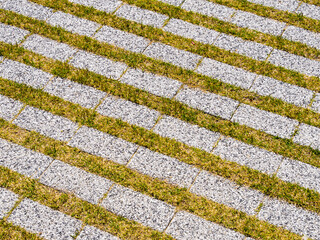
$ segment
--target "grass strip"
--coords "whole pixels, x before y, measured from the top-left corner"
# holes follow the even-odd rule
[[[298,13],[289,12],[281,10],[276,9],[271,7],[261,5],[250,2],[246,0],[241,1],[233,0],[207,0],[212,2],[229,7],[248,12],[264,17],[272,19],[283,22],[302,28],[307,29],[314,32],[320,32],[320,21],[315,19],[310,18]]]
[[[16,172],[10,170],[4,167],[0,166],[0,186],[10,190],[22,196],[36,201],[53,209],[80,220],[87,224],[92,225],[104,231],[106,231],[123,239],[172,239],[170,236],[151,229],[142,225],[142,224],[132,221],[116,215],[99,206],[89,203],[78,198],[71,194],[62,192],[44,185],[35,180],[22,175]]]
[[[209,130],[216,131],[249,144],[257,146],[290,158],[296,159],[320,168],[320,151],[294,143],[293,141],[272,136],[266,133],[213,116],[194,109],[177,101],[161,97],[158,97],[136,88],[85,70],[78,70],[73,68],[69,65],[57,61],[51,60],[17,47],[6,44],[0,44],[0,53],[10,58],[41,69],[61,77],[67,77],[73,81],[93,87],[105,92],[154,109],[164,114],[175,117],[192,124],[196,124]],[[26,96],[23,91],[17,89],[26,88],[25,86],[13,85],[3,81],[1,92],[14,98],[18,98],[24,100]],[[79,117],[72,117],[72,119],[81,122],[84,116],[74,110]],[[28,104],[36,104],[37,107],[42,108],[43,101],[38,102],[32,101]],[[317,126],[319,117],[312,118],[310,115],[310,120],[315,121]],[[30,96],[35,96],[31,87],[28,91]],[[48,95],[38,92],[40,99],[42,95],[47,99]],[[62,111],[57,111],[58,114],[67,114]],[[50,103],[46,108],[50,110]],[[300,111],[298,116],[303,116]],[[49,101],[55,102],[53,98]],[[308,123],[306,120],[302,122]]]
[[[202,197],[192,194],[185,189],[174,186],[167,183],[138,173],[123,166],[101,158],[84,153],[74,148],[67,146],[63,143],[45,137],[33,132],[29,132],[7,122],[0,120],[0,135],[1,137],[14,142],[31,149],[35,149],[40,152],[92,173],[105,177],[117,183],[166,202],[177,207],[180,210],[185,210],[204,218],[240,232],[244,234],[262,239],[300,239],[297,235],[257,219],[253,216],[249,216],[241,212],[220,204],[211,201]],[[61,206],[52,206],[50,199],[55,199],[55,196],[51,197],[46,194],[37,196],[30,196],[34,200],[39,201],[48,206],[60,210],[66,209],[65,203]],[[91,218],[87,223],[95,226],[100,219],[95,217],[97,211],[93,211],[99,207],[81,201],[83,205],[90,206],[94,213],[89,212]],[[8,184],[0,181],[0,186],[5,184],[6,187],[19,188],[18,181]],[[32,186],[36,189],[49,189],[33,180]],[[87,215],[86,214],[67,210],[67,213],[75,217]],[[114,234],[113,228],[109,228],[105,229],[102,225],[97,227]],[[66,202],[73,203],[72,206],[77,205],[72,202],[81,202],[72,196],[72,201],[67,200]],[[9,172],[0,168],[1,175],[7,176],[1,172]],[[49,202],[41,200],[44,196]],[[126,230],[129,226],[123,226]],[[19,194],[26,194],[19,191]],[[56,192],[54,189],[49,192]],[[33,190],[32,192],[41,192]],[[26,197],[30,197],[29,193]],[[20,182],[27,182],[25,180]],[[84,208],[79,206],[80,209]]]
[[[36,107],[81,123],[85,125],[113,135],[160,153],[176,158],[182,161],[236,182],[241,185],[245,185],[252,188],[260,191],[269,196],[278,198],[316,212],[320,212],[320,194],[314,191],[303,188],[296,185],[284,182],[275,177],[271,177],[256,170],[230,162],[225,161],[216,156],[195,148],[183,144],[172,139],[164,138],[152,132],[140,127],[130,125],[122,121],[102,116],[91,110],[85,109],[80,106],[42,92],[41,90],[35,90],[29,87],[2,79],[0,82],[0,94],[19,100],[29,105]],[[20,139],[23,134],[20,133],[9,140]],[[33,139],[30,144],[35,144],[34,149],[39,144]],[[2,134],[5,136],[11,130],[5,129]],[[251,132],[247,128],[246,133]],[[242,128],[234,126],[237,129]]]
[[[318,0],[301,0],[301,1],[306,3],[315,5],[320,6],[320,1]]]
[[[42,238],[37,235],[33,233],[28,232],[24,229],[20,227],[16,226],[15,226],[12,224],[3,220],[0,220],[0,240],[43,240],[43,238]]]
[[[319,82],[319,78],[307,76],[297,72],[273,65],[272,63],[258,61],[248,57],[235,53],[207,44],[203,44],[194,40],[181,37],[175,35],[153,27],[143,25],[117,17],[113,15],[87,7],[81,5],[73,4],[65,0],[33,0],[46,6],[68,13],[97,22],[103,25],[108,25],[152,40],[153,41],[158,41],[171,46],[223,62],[259,74],[275,78],[285,82],[308,88],[313,90],[320,91]],[[310,48],[303,44],[290,42],[290,41],[272,36],[264,36],[260,34],[254,39],[250,38],[242,32],[247,32],[247,29],[237,28],[226,33],[234,34],[237,32],[242,33],[237,37],[242,37],[247,40],[256,41],[264,41],[269,38],[271,43],[279,42],[277,46],[272,46],[292,53],[313,59],[319,59],[320,54],[320,50],[312,49],[307,55],[303,53]],[[208,24],[208,20],[204,19],[206,17],[198,15],[192,23],[197,24],[203,24],[210,28]],[[186,10],[184,15],[179,12],[176,17],[187,15],[194,15],[194,13],[186,12]],[[163,3],[158,3],[162,6],[158,9],[166,9],[166,5],[171,6]],[[221,26],[218,31],[227,30],[226,26]],[[288,49],[282,48],[291,44],[295,46]],[[148,6],[153,7],[157,6],[152,4],[154,0],[151,0]],[[42,29],[41,34],[46,34],[47,30]],[[255,34],[251,29],[250,36]],[[15,21],[19,25],[20,19]],[[177,11],[185,11],[177,8]],[[260,42],[264,44],[265,42]],[[82,44],[77,45],[81,46]]]
[[[244,39],[257,42],[295,54],[314,59],[319,59],[319,53],[320,51],[303,43],[291,41],[278,36],[273,35],[246,28],[242,28],[232,23],[223,21],[216,18],[184,10],[184,9],[156,0],[124,0],[124,2],[146,9],[166,15],[170,17],[179,19],[211,29],[228,34],[231,34]],[[310,30],[317,32],[320,32],[320,23],[318,20],[310,19],[298,14],[290,14],[290,17],[285,17],[279,12],[271,14],[271,16],[275,15],[279,18],[289,21],[290,18],[290,23],[299,27],[305,27]],[[253,9],[256,9],[255,13],[259,13],[260,10],[262,15],[269,17],[267,14],[273,8],[264,7],[260,5],[256,5]],[[238,1],[234,0],[236,6],[247,5],[254,4],[244,1]],[[232,0],[209,0],[220,4],[234,1]],[[32,1],[42,2],[45,0],[33,0]],[[65,1],[67,0],[60,0]]]
[[[70,45],[107,57],[116,61],[122,61],[132,67],[141,69],[173,78],[191,86],[199,87],[205,90],[235,99],[241,102],[272,112],[292,118],[295,118],[302,122],[313,125],[317,125],[319,121],[319,114],[305,108],[296,106],[268,96],[261,96],[257,94],[205,76],[159,61],[147,57],[141,54],[137,54],[103,43],[97,41],[93,39],[69,33],[61,29],[54,28],[35,20],[27,19],[23,16],[12,13],[12,17],[4,22],[27,29],[36,33],[40,28],[40,34],[58,41],[62,41]],[[305,77],[309,79],[306,87],[306,81],[298,80],[293,83],[294,84],[320,91],[320,84],[315,80],[319,78]],[[37,22],[38,24],[32,23]]]
[[[257,107],[261,109],[291,118],[296,119],[301,122],[316,126],[320,126],[320,122],[319,113],[316,113],[309,109],[293,105],[269,96],[261,96],[255,93],[219,81],[169,64],[146,57],[141,54],[137,54],[126,51],[104,43],[101,43],[93,39],[69,33],[61,29],[47,26],[43,23],[39,23],[40,27],[29,22],[36,20],[26,19],[19,14],[14,20],[19,26],[37,33],[38,28],[44,36],[45,36],[68,44],[109,58],[116,61],[123,61],[131,67],[137,68],[176,79],[190,86],[198,87],[211,92],[234,99],[246,104]],[[14,54],[17,57],[16,53],[23,54],[25,60],[27,54],[24,54],[22,50],[11,50],[15,52],[11,53],[8,49],[8,44],[0,43],[1,47],[1,54],[12,58]],[[69,72],[69,67],[63,66],[59,66],[59,70],[55,71],[62,77]],[[312,82],[312,84],[316,84],[316,88],[320,88],[320,84],[317,85],[317,82]],[[16,20],[21,17],[23,23]],[[32,61],[29,56],[28,62]],[[9,19],[7,23],[12,23]],[[16,47],[10,47],[12,49]]]

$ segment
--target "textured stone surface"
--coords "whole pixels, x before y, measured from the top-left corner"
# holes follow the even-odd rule
[[[320,95],[318,92],[315,96],[315,97],[312,104],[311,109],[315,111],[316,112],[320,113]]]
[[[167,45],[157,42],[155,42],[148,46],[144,53],[146,56],[164,61],[180,67],[185,68],[190,70],[194,69],[201,58],[201,56],[199,55],[193,54],[193,53],[178,49],[171,46]]]
[[[295,128],[299,123],[295,120],[279,115],[269,112],[247,105],[241,104],[237,110],[231,120],[240,124],[248,126],[258,130],[261,130],[269,134],[283,138],[289,138],[294,132]]]
[[[255,30],[261,32],[277,36],[281,34],[286,24],[284,22],[280,22],[275,20],[263,17],[247,12],[238,10],[235,14],[231,19],[231,22],[237,25],[238,26]]]
[[[262,5],[285,11],[292,12],[296,10],[299,5],[299,1],[297,0],[271,0],[273,1],[267,0],[248,0],[248,1],[253,3]]]
[[[19,62],[6,59],[0,65],[0,77],[11,80],[16,82],[25,84],[30,86],[34,88],[43,88],[52,77],[53,79],[53,75],[50,74],[41,70],[30,66]]]
[[[80,35],[92,36],[100,26],[98,23],[81,18],[76,17],[76,16],[59,11],[57,12],[56,12],[52,15],[50,17],[47,21],[50,25],[57,26],[67,30],[73,33],[76,33]]]
[[[159,76],[152,73],[146,72],[144,72],[138,69],[131,69],[131,68],[126,71],[126,73],[121,77],[120,81],[127,84],[131,85],[135,87],[146,91],[155,95],[170,98],[172,98],[176,93],[182,84],[182,83],[176,80],[168,78],[163,76]]]
[[[120,239],[106,232],[100,230],[94,227],[90,226],[87,225],[81,232],[79,236],[75,239],[80,240],[118,240]]]
[[[204,239],[219,240],[238,240],[246,238],[241,234],[225,228],[219,225],[209,221],[203,219],[197,216],[187,212],[183,211],[179,211],[175,216],[169,226],[166,230],[166,233],[169,234],[178,240]]]
[[[0,41],[3,42],[10,44],[17,44],[19,43],[23,40],[25,36],[29,34],[29,31],[18,28],[13,26],[0,23]]]
[[[314,93],[310,90],[294,85],[289,84],[275,79],[263,76],[259,76],[255,81],[253,85],[250,90],[256,92],[260,95],[269,96],[280,99],[284,101],[298,106],[307,107],[310,103]]]
[[[222,33],[221,33],[215,42],[214,45],[229,51],[239,53],[239,54],[247,56],[260,61],[265,60],[272,49],[273,48],[262,44],[251,41],[243,40],[243,39]]]
[[[26,16],[38,19],[39,20],[44,20],[48,18],[53,12],[53,10],[51,9],[38,4],[33,3],[25,0],[7,0],[2,6],[3,9],[9,10]]]
[[[320,50],[320,33],[316,33],[305,29],[293,26],[288,26],[282,36],[282,37],[292,41],[297,41],[305,44],[312,47],[316,48]]]
[[[222,129],[215,133],[195,125],[191,115],[181,112],[178,119],[169,116],[178,117],[172,113],[182,110],[175,109],[174,102],[178,101],[205,114],[195,119],[201,122],[209,115],[218,122],[232,123],[232,117],[240,103],[232,98],[222,97],[223,93],[212,89],[224,83],[237,86],[259,95],[268,96],[305,108],[320,112],[320,93],[309,91],[302,83],[297,83],[300,87],[255,74],[257,69],[236,68],[234,63],[230,65],[201,57],[202,65],[186,51],[181,56],[174,51],[185,48],[177,45],[168,52],[162,45],[153,53],[161,63],[168,62],[180,67],[174,75],[146,63],[145,68],[137,69],[128,68],[134,66],[119,59],[115,62],[101,52],[94,55],[91,50],[77,52],[71,45],[61,45],[57,42],[34,35],[27,39],[28,48],[45,56],[63,61],[82,69],[75,72],[87,74],[87,86],[69,80],[76,78],[61,79],[37,69],[39,65],[36,60],[29,62],[18,56],[2,51],[4,58],[0,57],[0,76],[4,82],[21,83],[90,109],[112,118],[117,118],[150,130],[157,136],[167,137],[168,142],[182,142],[195,149],[201,155],[212,155],[213,159],[219,156],[225,164],[240,166],[270,175],[275,174],[276,179],[309,189],[320,193],[320,177],[319,168],[297,161],[288,159],[267,150],[279,152],[270,148],[258,148],[254,139],[245,138],[245,143],[233,133],[236,139],[227,137],[217,140],[221,133],[229,134]],[[215,174],[225,176],[227,180],[213,176],[211,172],[202,172],[197,179],[200,169],[196,168],[192,159],[187,163],[180,161],[179,153],[165,155],[155,146],[146,149],[144,144],[136,145],[136,139],[121,135],[122,139],[115,137],[116,132],[82,127],[78,133],[74,132],[78,126],[66,119],[47,116],[37,119],[37,114],[26,114],[24,109],[18,123],[52,138],[66,138],[70,145],[88,153],[98,156],[107,163],[113,161],[121,164],[139,175],[175,186],[191,188],[192,194],[213,201],[220,202],[222,207],[244,211],[244,215],[252,214],[261,199],[255,190],[236,185],[231,178],[219,172]],[[177,221],[173,212],[175,204],[157,196],[132,188],[140,192],[116,190],[109,200],[114,213],[172,235],[175,239],[237,239],[246,240],[253,239],[222,227],[236,228],[233,224],[221,224],[220,218],[214,219],[192,215],[192,209]],[[49,186],[95,204],[102,202],[111,184],[108,180],[33,151],[0,139],[0,165],[34,179],[38,179]],[[175,18],[167,19],[171,15],[164,12],[166,21],[159,21],[151,15],[161,10],[154,8],[148,17],[146,11],[133,6],[133,12],[124,17],[140,22],[147,21],[170,34],[190,39],[190,44],[209,44],[226,50],[227,55],[243,56],[263,62],[272,49],[268,46],[204,28],[207,24],[201,20],[192,24]],[[142,32],[153,27],[140,25],[135,35],[120,30],[106,26],[98,31],[97,25],[67,14],[61,9],[51,17],[44,15],[45,21],[76,33],[88,35],[105,45],[110,44],[123,51],[141,53],[149,46],[149,39],[140,37]],[[278,136],[290,136],[297,127],[297,121],[257,110],[245,110],[241,124],[249,124]],[[275,49],[269,63],[312,76],[320,76],[320,63],[316,60],[301,57]],[[158,0],[173,5],[183,4],[182,10],[189,8],[193,11],[219,18],[228,23],[237,9],[217,4],[215,0]],[[86,222],[72,233],[75,239],[118,239],[119,233]],[[168,113],[160,105],[170,100],[161,98],[151,106],[140,101],[131,94],[130,102],[119,98],[120,85],[144,92],[144,100],[158,98],[153,95],[173,99],[172,105]],[[294,41],[300,41],[319,49],[320,42],[309,31],[290,26],[285,34]],[[124,3],[117,0],[69,0],[76,3],[113,13]],[[37,214],[25,221],[32,227],[36,226],[37,230],[28,231],[47,234],[47,226],[52,227],[60,218],[55,216],[44,224],[38,216],[47,217],[45,212],[32,207]],[[307,217],[301,220],[300,216],[283,220],[290,231],[300,231],[289,227],[291,223],[303,221],[295,224],[314,239],[319,236],[318,232],[302,227],[305,222],[319,230],[319,221],[315,218]],[[320,148],[320,133],[306,125],[308,129],[298,132],[295,141],[314,148]],[[0,116],[10,121],[21,109],[23,105],[0,95]],[[6,41],[19,42],[25,38],[29,32],[21,33],[9,32],[7,24],[2,31],[0,22],[0,36]],[[106,77],[119,81],[119,86],[106,86],[111,92],[103,92],[97,89],[105,91],[89,79],[95,75],[108,85]],[[212,91],[206,91],[192,88],[204,79],[209,79],[208,86]],[[290,209],[278,213],[276,208],[270,212],[277,221],[285,217]],[[204,77],[190,82],[187,68],[191,70]],[[273,0],[266,3],[283,6],[293,0]],[[66,236],[47,236],[46,239],[71,239],[71,233]],[[49,233],[65,234],[65,230],[59,226]],[[92,9],[70,4],[89,13]],[[245,229],[236,229],[243,234],[250,234]],[[275,30],[272,25],[264,26],[269,31]],[[165,203],[154,199],[149,203],[150,196],[165,201]],[[26,65],[6,59],[14,59],[26,63]],[[169,115],[161,115],[145,106]],[[0,187],[0,209],[4,208],[1,198]],[[36,143],[32,148],[38,151],[39,147]],[[31,214],[21,213],[26,219]],[[259,179],[250,179],[259,185]],[[20,1],[7,0],[21,5]],[[287,115],[278,110],[277,114]],[[59,222],[63,228],[67,225]],[[184,85],[185,81],[189,82],[188,86]],[[249,132],[255,129],[248,127]],[[38,221],[35,225],[32,218]],[[76,60],[70,59],[76,55]],[[168,24],[161,27],[164,22]]]
[[[320,150],[320,129],[316,127],[312,126],[303,123],[299,126],[298,133],[294,136],[293,141],[299,144],[312,147],[312,148]]]
[[[303,15],[304,16],[319,20],[320,20],[320,7],[315,5],[310,4],[302,2],[302,3],[296,12],[298,13],[302,13]]]
[[[40,182],[51,187],[61,190],[73,193],[78,197],[84,200],[94,204],[98,203],[99,199],[101,199],[111,186],[112,182],[104,178],[87,172],[83,170],[60,161],[55,160],[43,174],[40,179]]]
[[[28,106],[19,114],[19,116],[12,122],[21,127],[31,131],[35,131],[46,136],[62,141],[68,141],[76,130],[78,126],[77,124],[73,122],[66,118],[60,116],[54,115],[52,113]]]
[[[203,196],[211,200],[228,206],[244,212],[250,215],[254,215],[256,209],[263,198],[263,194],[255,190],[249,189],[251,188],[242,187],[230,181],[219,176],[216,176],[206,171],[202,171],[196,179],[190,190],[192,192],[198,195]]]
[[[0,188],[0,219],[4,218],[8,213],[14,206],[19,197],[18,195],[4,188]]]
[[[182,187],[189,187],[198,173],[199,171],[198,169],[178,160],[156,152],[140,147],[136,153],[133,157],[128,165],[128,167],[136,170],[144,174],[161,179],[163,179],[171,183],[178,185]]]
[[[257,60],[262,61],[266,59],[271,51],[272,51],[272,48],[268,46],[258,43],[251,41],[244,41],[243,44],[240,45],[236,52],[242,55],[244,55]]]
[[[103,206],[110,211],[127,218],[134,220],[152,228],[157,230],[162,231],[166,228],[170,221],[173,216],[174,211],[174,207],[167,204],[159,200],[155,199],[119,185],[115,185],[110,191],[105,199],[103,200],[102,205]]]
[[[177,35],[195,40],[205,44],[213,44],[215,40],[218,36],[219,32],[197,25],[186,22],[179,19],[172,18],[168,23],[163,29],[168,32],[170,32],[176,35]]]
[[[23,44],[24,47],[31,51],[38,53],[38,54],[64,62],[68,60],[72,55],[76,53],[76,50],[70,47],[69,45],[62,43],[43,37],[39,35],[31,35],[31,36],[27,38],[25,42]]]
[[[70,146],[79,148],[84,151],[98,156],[103,157],[121,164],[126,164],[129,159],[136,150],[137,149],[137,145],[123,140],[110,135],[91,128],[85,127],[81,127],[74,136],[69,143]]]
[[[222,5],[216,4],[212,2],[204,0],[186,0],[180,7],[186,10],[196,12],[205,15],[220,19],[221,20],[225,21],[230,19],[231,16],[235,11],[236,10]]]
[[[185,87],[177,94],[176,99],[179,101],[188,105],[192,107],[203,111],[207,113],[227,119],[230,119],[233,113],[238,105],[237,101],[222,96],[207,92],[203,92],[202,90],[194,88]]]
[[[123,73],[127,66],[123,63],[117,62],[112,61],[104,57],[100,56],[80,50],[81,51],[77,52],[70,62],[70,64],[78,68],[85,69],[91,71],[109,78],[116,79],[120,78],[121,74]]]
[[[100,41],[108,43],[130,51],[137,52],[142,52],[147,47],[150,42],[148,39],[138,36],[134,34],[123,31],[107,26],[103,26],[97,33],[94,37],[95,38]]]
[[[93,154],[103,157],[105,157],[109,155],[108,147],[110,144],[115,138],[115,137],[92,128],[89,128],[85,126],[82,126],[73,137],[69,143],[70,146],[79,148],[80,149],[90,153]]]
[[[302,162],[289,159],[284,159],[277,174],[278,177],[283,180],[288,182],[295,183],[303,187],[307,188],[312,189],[320,193],[320,169],[311,165]]]
[[[278,66],[281,66],[288,69],[300,72],[301,73],[313,76],[317,76],[320,77],[320,62],[315,60],[313,60],[296,55],[283,51],[275,49],[271,54],[269,59],[267,60],[270,62]]]
[[[175,118],[168,116],[163,116],[161,120],[158,122],[153,131],[162,136],[175,139],[184,143],[191,146],[202,149],[210,153],[213,147],[213,146],[220,136],[220,134],[216,132],[213,132],[204,128],[198,127],[197,125],[193,125]]]
[[[203,60],[197,69],[197,72],[207,76],[212,77],[221,81],[227,83],[241,87],[247,89],[250,87],[253,81],[256,77],[257,75],[253,73],[244,70],[224,63],[219,62],[215,60],[207,58],[204,58]]]
[[[45,206],[26,198],[21,203],[12,213],[8,219],[8,221],[16,225],[20,226],[28,231],[32,232],[37,233],[42,237],[48,239],[59,239],[72,240],[77,231],[79,231],[81,227],[81,222],[78,220],[62,213]]]
[[[122,4],[122,1],[116,0],[71,0],[69,1],[75,3],[80,4],[86,6],[95,8],[99,10],[104,11],[108,13],[113,12]]]
[[[265,220],[273,224],[284,228],[296,233],[310,237],[318,240],[320,235],[320,216],[315,213],[307,211],[290,204],[274,199],[266,199],[266,200],[259,213],[258,218]]]
[[[170,4],[170,5],[179,6],[180,6],[180,4],[185,0],[159,0],[159,1]]]
[[[247,166],[250,168],[266,173],[270,175],[276,171],[280,164],[282,160],[282,156],[265,150],[260,148],[249,145],[231,138],[225,137],[219,141],[217,147],[214,147],[213,154],[217,155],[226,160],[238,163],[238,164]]]
[[[223,33],[220,33],[217,39],[214,44],[216,46],[223,49],[228,50],[232,52],[236,52],[244,41],[242,38],[236,37],[235,36]]]
[[[148,25],[153,26],[158,28],[162,27],[164,23],[168,18],[168,16],[159,13],[144,9],[131,5],[126,4],[122,6],[117,10],[115,14],[120,17],[146,25]]]
[[[142,105],[137,104],[120,98],[109,95],[96,110],[102,115],[108,116],[114,118],[121,119],[131,124],[140,126],[149,129],[151,129],[160,115],[160,113],[152,109],[150,109]]]
[[[53,161],[50,157],[23,147],[19,145],[12,143],[0,138],[0,165],[8,168],[21,174],[25,175],[29,177],[36,177],[40,175],[49,165]]]
[[[15,100],[2,95],[0,95],[0,118],[1,118],[8,121],[12,120],[19,112],[22,109],[23,105],[24,104],[19,101]]]
[[[65,79],[60,78],[56,78],[49,82],[43,90],[53,95],[57,96],[66,100],[80,105],[86,108],[93,108],[98,105],[99,101],[106,95],[106,93],[91,87],[84,85]]]

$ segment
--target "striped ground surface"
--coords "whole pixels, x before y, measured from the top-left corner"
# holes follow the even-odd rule
[[[248,0],[242,1],[222,0],[0,0],[0,239],[244,239],[320,239],[320,2],[308,0]]]

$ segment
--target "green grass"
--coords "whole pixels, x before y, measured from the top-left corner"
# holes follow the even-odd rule
[[[67,118],[73,121],[77,121],[81,124],[91,127],[148,148],[151,150],[176,158],[182,161],[234,181],[239,184],[247,186],[260,191],[267,195],[278,198],[316,212],[320,212],[320,194],[314,191],[305,189],[294,184],[284,182],[274,177],[271,177],[258,171],[231,162],[227,162],[214,155],[198,149],[186,146],[186,145],[171,139],[161,137],[154,133],[140,127],[130,125],[122,121],[102,116],[92,110],[88,110],[76,105],[38,90],[19,84],[8,81],[3,79],[0,83],[0,94],[19,100],[27,104]],[[14,141],[17,137],[21,138],[22,134],[20,133],[9,140]],[[35,147],[40,144],[33,139],[31,142]],[[6,136],[9,129],[6,128],[2,134]],[[244,133],[252,133],[247,128]],[[234,126],[238,130],[242,127]],[[182,107],[178,107],[175,109],[182,109]],[[314,164],[317,165],[318,161]]]
[[[164,114],[175,117],[192,124],[195,124],[213,131],[217,131],[223,134],[237,139],[246,143],[254,145],[285,156],[291,158],[299,160],[310,164],[319,167],[320,152],[312,149],[312,148],[295,144],[290,140],[278,138],[257,130],[216,117],[191,108],[176,101],[152,95],[146,92],[121,83],[117,81],[108,79],[104,77],[85,70],[77,70],[66,64],[44,58],[36,54],[31,53],[23,49],[4,44],[0,44],[0,52],[11,59],[18,60],[27,64],[37,67],[61,77],[67,77],[72,80],[79,83],[94,87],[105,92],[115,95],[158,111]],[[26,98],[24,93],[19,97],[19,91],[15,90],[9,91],[7,84],[3,83],[2,94],[8,94],[15,98]],[[318,122],[320,118],[310,118]],[[76,119],[83,121],[81,115]],[[39,103],[31,103],[37,105]]]
[[[303,2],[315,5],[320,6],[320,1],[318,0],[300,0]]]
[[[0,11],[0,18],[7,23],[27,29],[33,32],[71,45],[109,58],[116,61],[120,61],[125,63],[132,67],[155,73],[164,75],[180,81],[194,87],[198,87],[211,92],[234,99],[246,104],[291,118],[296,119],[301,122],[315,126],[320,126],[320,114],[314,112],[308,109],[296,106],[268,96],[260,96],[254,93],[213,79],[160,61],[154,60],[143,55],[129,52],[104,43],[101,43],[88,37],[84,37],[69,33],[61,29],[52,27],[38,21],[27,18],[13,13],[3,12]],[[305,82],[298,78],[294,83],[298,85],[316,90],[320,89],[320,84],[311,77],[307,87]],[[60,65],[56,71],[63,77],[69,72],[68,67]],[[1,51],[3,55],[11,55],[6,48]],[[6,13],[6,16],[2,15]]]
[[[87,171],[109,179],[117,183],[155,198],[166,202],[177,207],[180,210],[184,210],[190,212],[210,221],[212,221],[250,236],[265,239],[299,239],[298,236],[280,228],[259,220],[253,216],[249,216],[241,212],[190,193],[184,188],[180,188],[159,180],[138,173],[123,166],[96,156],[93,156],[68,146],[64,143],[50,139],[34,132],[27,131],[0,119],[0,137],[50,156]],[[113,234],[117,233],[111,226],[116,225],[119,229],[117,235],[125,238],[129,237],[133,239],[138,230],[134,228],[138,225],[126,220],[119,222],[120,218],[112,217],[113,224],[109,224],[108,218],[113,215],[96,206],[87,203],[67,194],[44,186],[39,183],[0,167],[0,186],[4,186],[15,192],[72,216],[82,220],[86,219],[88,224],[96,226],[103,230],[107,230]],[[146,236],[150,236],[151,232],[148,228],[139,229],[142,233],[141,239],[147,239]],[[102,215],[98,214],[98,209],[104,214],[109,214],[107,219]],[[57,204],[61,198],[66,199],[66,203]],[[85,207],[90,208],[83,213],[79,211]],[[69,210],[75,205],[77,210]],[[134,235],[128,235],[132,230]],[[103,224],[96,224],[103,220]],[[132,228],[127,225],[132,223]]]
[[[201,43],[193,40],[177,36],[159,29],[143,25],[117,17],[113,15],[87,7],[71,3],[65,0],[31,0],[33,1],[52,8],[58,10],[97,22],[103,25],[107,25],[148,38],[154,41],[159,41],[163,43],[207,57],[211,58],[260,74],[276,78],[280,80],[299,85],[300,83],[306,84],[304,87],[311,85],[317,85],[311,82],[318,81],[319,83],[319,78],[305,76],[296,72],[275,66],[269,63],[259,61],[206,44]],[[168,15],[177,18],[196,24],[201,24],[209,28],[216,26],[215,30],[244,38],[244,39],[258,42],[269,45],[273,47],[312,59],[318,59],[320,55],[320,51],[300,43],[292,42],[281,38],[255,32],[255,31],[237,27],[231,25],[223,22],[215,23],[217,21],[207,17],[185,11],[181,9],[153,0],[143,4],[143,6],[151,10],[156,10],[167,11],[168,7],[170,14],[166,12]],[[229,28],[224,24],[230,25]],[[296,81],[297,83],[291,82]]]
[[[41,184],[39,182],[12,171],[4,167],[0,166],[0,186],[10,190],[23,197],[31,199],[58,211],[80,220],[87,224],[92,225],[104,231],[106,231],[123,239],[172,239],[171,237],[163,233],[153,230],[138,223],[116,215],[99,206],[89,203],[78,198],[73,195],[59,191]]]
[[[264,17],[268,18],[287,23],[291,25],[307,29],[314,32],[320,32],[320,21],[302,15],[297,13],[288,12],[257,4],[255,4],[245,0],[207,0],[209,1],[236,9],[241,10],[255,14]]]
[[[186,145],[173,139],[165,138],[143,128],[131,125],[123,121],[107,117],[36,89],[4,79],[0,79],[0,94],[13,98],[31,106],[65,117],[82,125],[88,126],[174,158],[230,180],[238,184],[260,191],[270,197],[279,199],[320,214],[320,193],[298,186],[241,165],[223,160],[217,156]],[[89,154],[68,146],[64,143],[18,127],[0,118],[0,137],[113,181],[124,186],[160,200],[211,221],[257,239],[301,239],[300,236],[223,205],[195,195],[185,189],[136,172],[114,162]],[[159,112],[205,128],[281,155],[320,167],[320,151],[293,143],[293,141],[274,137],[266,133],[219,118],[191,108],[174,100],[155,96],[147,92],[85,70],[74,69],[71,65],[43,57],[20,47],[0,43],[0,55],[36,67],[57,76],[96,88],[105,92],[148,107]],[[304,123],[320,127],[320,115],[309,110],[269,97],[263,97],[242,89],[190,71],[100,42],[87,37],[80,36],[27,17],[0,9],[0,21],[102,56],[125,63],[132,67],[159,74],[181,81],[185,84],[235,99],[243,103],[298,120]],[[310,77],[262,62],[168,33],[161,30],[128,21],[109,14],[62,0],[33,0],[31,1],[117,28],[157,41],[254,72],[320,92],[319,78]],[[0,166],[0,186],[83,221],[88,224],[118,236],[122,239],[173,239],[169,236],[153,230],[138,223],[115,215],[98,206],[85,202],[71,194],[62,192],[43,185],[36,181]],[[154,0],[125,0],[129,3],[214,29],[247,39],[259,42],[317,60],[320,52],[301,44],[248,30],[211,18],[188,12]],[[283,18],[293,22],[296,15],[261,7],[244,1],[222,0],[213,0],[220,3],[240,9],[244,6],[252,11],[261,11],[261,14],[270,14],[275,18]],[[4,221],[0,221],[0,240],[3,228],[5,235],[9,232],[18,239],[38,239],[35,235],[30,234],[19,228],[14,227]],[[299,24],[305,28],[313,22],[304,17]]]
[[[3,220],[0,220],[0,240],[40,240],[44,239],[40,237],[33,233],[30,233],[20,227],[14,225]]]
[[[301,43],[291,41],[268,34],[262,33],[257,31],[239,27],[237,25],[230,23],[211,17],[196,13],[190,12],[174,6],[155,0],[151,0],[147,1],[143,0],[124,0],[124,2],[135,5],[139,7],[158,12],[173,18],[177,18],[191,23],[199,25],[225,33],[234,35],[244,39],[253,41],[268,45],[272,47],[284,50],[292,53],[310,58],[319,59],[319,50],[316,49]],[[320,21],[301,16],[300,14],[286,13],[267,7],[250,3],[246,1],[228,0],[208,0],[235,8],[248,11],[263,16],[265,16],[289,23],[315,32],[320,32]],[[42,4],[45,0],[31,0],[34,1],[38,1]]]
[[[190,86],[198,87],[211,92],[234,99],[246,104],[268,111],[292,118],[304,123],[316,126],[320,126],[320,114],[314,112],[308,109],[296,106],[268,96],[260,96],[254,93],[213,79],[169,64],[146,57],[141,54],[135,54],[89,38],[75,35],[67,32],[61,29],[51,27],[37,21],[26,18],[13,13],[4,15],[5,22],[27,29],[35,33],[39,33],[45,36],[71,45],[109,58],[116,61],[123,61],[131,67],[135,67],[158,74],[161,74],[178,80]],[[312,77],[308,83],[314,85],[309,87],[318,89],[320,86],[317,81],[311,81]],[[66,75],[68,70],[67,67],[61,66],[58,72]],[[2,55],[10,55],[4,48],[2,51]],[[299,84],[304,86],[306,82],[301,82],[297,80]]]

